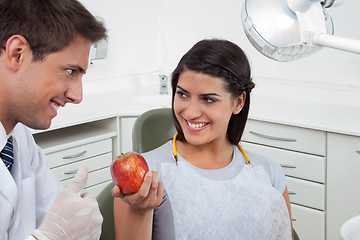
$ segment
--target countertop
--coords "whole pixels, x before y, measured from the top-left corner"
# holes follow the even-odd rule
[[[251,103],[249,117],[250,119],[261,120],[326,131],[346,134],[360,136],[360,93],[357,89],[349,90],[330,88],[320,88],[317,86],[305,86],[293,85],[262,81],[259,82],[251,94]],[[129,88],[104,91],[85,94],[82,103],[78,105],[69,104],[64,108],[58,109],[58,116],[53,119],[51,127],[47,130],[52,130],[75,125],[109,118],[118,116],[125,117],[137,116],[144,112],[153,108],[166,107],[171,107],[171,95],[160,95],[154,90],[149,91],[149,86],[142,88]],[[150,88],[156,89],[156,86]]]
[[[345,85],[342,89],[338,86],[325,88],[319,85],[287,84],[262,81],[256,87],[251,96],[251,104],[249,118],[279,123],[331,132],[360,136],[360,90],[356,88],[349,89]]]

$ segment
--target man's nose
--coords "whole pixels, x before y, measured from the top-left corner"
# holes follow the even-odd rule
[[[69,87],[65,95],[69,103],[79,104],[82,100],[83,96],[82,85],[82,79],[74,81],[71,82]]]

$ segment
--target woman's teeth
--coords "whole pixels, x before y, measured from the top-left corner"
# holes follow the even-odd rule
[[[194,123],[187,122],[190,127],[195,128],[201,128],[205,126],[206,124],[206,123],[192,124]]]
[[[50,102],[50,104],[53,108],[56,112],[58,110],[60,106],[52,102]]]

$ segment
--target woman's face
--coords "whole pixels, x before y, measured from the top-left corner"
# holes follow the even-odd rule
[[[194,145],[200,145],[209,143],[213,141],[228,141],[227,136],[227,129],[230,118],[233,113],[239,113],[244,102],[244,94],[237,98],[233,98],[229,92],[225,88],[225,82],[223,79],[214,77],[210,75],[205,74],[189,70],[186,70],[180,74],[174,99],[174,112],[184,134],[184,136],[187,142]]]

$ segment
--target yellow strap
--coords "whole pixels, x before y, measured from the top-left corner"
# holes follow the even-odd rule
[[[178,161],[177,157],[176,144],[176,139],[178,135],[178,132],[176,132],[173,138],[173,143],[172,141],[173,145],[173,156],[176,163],[177,165]]]
[[[176,163],[176,165],[178,160],[177,158],[176,143],[176,139],[178,135],[178,132],[176,132],[173,138],[172,145],[173,143],[173,156]],[[240,145],[241,144],[237,144],[237,146],[239,149],[243,154],[248,164],[250,164],[250,160],[248,156],[244,150]]]
[[[240,145],[241,144],[237,144],[237,146],[243,154],[248,164],[250,164],[250,160],[248,156],[244,150]]]

